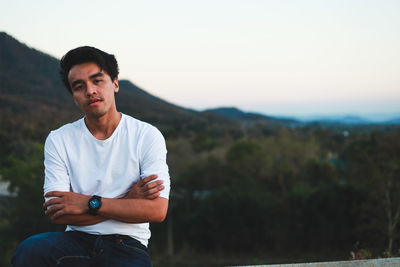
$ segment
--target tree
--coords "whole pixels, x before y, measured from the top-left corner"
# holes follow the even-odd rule
[[[51,230],[63,230],[60,226],[52,225],[44,214],[42,205],[44,200],[43,197],[43,180],[44,176],[43,155],[43,144],[37,143],[25,143],[23,156],[17,156],[13,154],[9,155],[5,160],[3,166],[0,170],[2,179],[10,183],[9,190],[17,195],[9,201],[0,229],[2,238],[0,246],[8,248],[2,251],[3,254],[1,258],[5,259],[7,263],[17,244],[22,240],[31,235]]]
[[[376,133],[372,134],[366,138],[354,142],[345,152],[343,156],[348,166],[348,174],[350,178],[355,180],[362,186],[367,187],[371,200],[377,203],[385,213],[385,222],[380,222],[380,227],[386,230],[387,244],[387,251],[391,254],[393,250],[393,245],[396,235],[396,231],[399,225],[400,219],[400,131],[395,131],[384,133]]]

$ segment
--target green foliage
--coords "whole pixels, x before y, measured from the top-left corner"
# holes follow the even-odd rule
[[[192,140],[192,145],[195,151],[198,152],[210,150],[216,147],[218,143],[217,143],[215,139],[210,136],[209,134],[203,133],[198,133],[200,134],[196,134],[194,138]]]
[[[273,136],[267,136],[255,139],[242,139],[226,145],[225,152],[217,158],[213,157],[213,149],[191,161],[184,171],[176,176],[175,191],[179,193],[173,197],[174,241],[178,250],[190,247],[205,253],[222,252],[250,254],[265,251],[274,252],[278,255],[284,255],[289,251],[300,253],[314,252],[320,255],[337,253],[345,260],[356,242],[361,242],[365,251],[386,249],[382,237],[382,230],[387,218],[375,196],[378,184],[388,180],[381,175],[388,173],[397,174],[397,162],[398,152],[396,142],[400,140],[397,132],[388,132],[378,137],[374,134],[363,134],[326,144],[326,132],[321,138],[321,132],[299,131],[283,131]],[[393,200],[400,194],[393,180],[391,184]],[[379,140],[379,145],[373,149],[367,144],[372,140]],[[400,236],[396,235],[393,244],[398,247]],[[357,178],[359,174],[363,174],[362,179]]]
[[[393,250],[393,244],[398,240],[400,219],[400,131],[393,131],[391,132],[384,132],[374,133],[352,143],[343,153],[343,157],[348,163],[347,175],[359,186],[364,188],[368,195],[368,207],[372,207],[370,219],[363,222],[363,228],[368,229],[373,229],[377,234],[386,238],[377,238],[373,245],[382,247],[384,241],[387,242],[387,250],[390,254]]]
[[[322,256],[334,253],[343,259],[347,258],[355,243],[359,242],[360,246],[357,251],[371,251],[375,256],[387,251],[387,213],[383,194],[389,191],[394,216],[399,195],[398,178],[399,132],[390,132],[355,136],[334,150],[334,146],[324,146],[317,133],[299,130],[284,130],[272,135],[252,139],[244,138],[236,140],[223,134],[216,137],[207,136],[171,138],[167,139],[172,180],[172,190],[168,223],[153,225],[153,236],[149,246],[159,255],[167,252],[166,246],[172,242],[174,246],[173,254],[187,252],[224,255],[232,253],[236,255],[262,255],[266,251],[284,257],[289,251],[300,254],[317,253]],[[3,141],[11,153],[3,158],[0,172],[4,180],[10,181],[10,190],[18,194],[16,198],[10,198],[6,209],[1,210],[0,230],[2,238],[0,244],[5,258],[9,258],[18,242],[27,236],[38,232],[61,229],[49,224],[42,211],[43,161],[43,143],[15,141],[10,143]],[[392,252],[400,248],[398,232],[394,231],[392,239]],[[3,133],[3,140],[13,140]],[[173,240],[168,241],[168,233],[172,233]],[[217,146],[207,146],[214,141]],[[214,140],[202,143],[209,138]]]
[[[9,192],[16,194],[16,197],[4,197],[3,208],[2,206],[0,225],[0,246],[6,257],[0,257],[4,260],[3,265],[7,264],[17,244],[28,236],[42,232],[53,230],[60,230],[60,227],[52,226],[44,215],[42,206],[43,202],[43,179],[44,175],[43,168],[43,144],[39,143],[25,143],[23,151],[18,151],[24,156],[18,157],[14,154],[9,155],[4,162],[0,172],[3,181],[9,182]]]
[[[13,233],[16,238],[20,240],[28,236],[33,232],[36,233],[44,231],[48,225],[46,217],[44,215],[42,206],[43,202],[43,179],[44,175],[43,162],[43,145],[39,143],[34,143],[30,144],[27,144],[24,157],[22,158],[15,158],[13,155],[8,157],[5,164],[1,171],[3,179],[10,182],[9,191],[16,193],[18,197],[12,203],[10,210],[10,222],[13,226],[15,232]]]
[[[267,153],[259,143],[252,141],[243,140],[236,143],[231,147],[227,153],[226,157],[229,168],[232,174],[231,178],[233,182],[237,182],[243,184],[243,180],[250,181],[262,180],[263,178],[267,178],[271,171],[272,164],[271,159]]]

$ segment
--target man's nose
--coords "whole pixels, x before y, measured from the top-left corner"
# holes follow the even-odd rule
[[[97,94],[95,93],[97,93],[96,88],[93,84],[88,84],[87,87],[87,95]]]

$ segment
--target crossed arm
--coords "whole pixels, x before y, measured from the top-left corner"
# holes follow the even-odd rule
[[[159,192],[164,189],[161,181],[153,181],[158,175],[151,175],[136,183],[124,197],[119,199],[107,198],[102,198],[102,205],[98,212],[97,216],[88,215],[88,202],[91,196],[70,192],[53,191],[45,194],[45,197],[55,197],[44,203],[45,210],[45,214],[48,215],[51,221],[56,224],[65,224],[81,226],[92,225],[110,219],[128,223],[160,222],[165,219],[168,207],[168,199],[159,196]]]

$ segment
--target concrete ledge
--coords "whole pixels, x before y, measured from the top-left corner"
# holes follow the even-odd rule
[[[240,267],[400,267],[400,258],[386,258],[382,259],[359,260],[328,262],[308,263],[286,264],[263,265],[259,265],[237,266]]]

